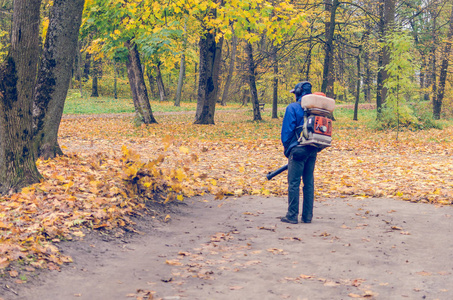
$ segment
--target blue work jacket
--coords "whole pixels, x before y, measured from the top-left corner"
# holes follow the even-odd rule
[[[281,140],[284,147],[284,156],[289,157],[292,148],[298,144],[298,139],[302,131],[302,127],[304,122],[304,111],[301,105],[301,96],[297,101],[288,105],[286,109],[281,130]]]

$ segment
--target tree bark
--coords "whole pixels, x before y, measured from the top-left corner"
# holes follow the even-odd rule
[[[359,48],[359,53],[357,57],[357,72],[356,91],[356,97],[354,107],[354,113],[353,120],[356,121],[358,120],[358,109],[360,97],[360,93],[361,73],[361,54],[362,50],[360,46]]]
[[[92,77],[92,91],[90,97],[99,97],[98,88],[98,76],[97,74],[93,74]]]
[[[157,98],[157,95],[155,89],[155,79],[150,70],[147,67],[147,72],[146,72],[148,79],[149,84],[152,98],[155,99]]]
[[[452,6],[449,22],[449,29],[445,43],[444,50],[442,54],[442,62],[440,75],[439,80],[439,87],[436,99],[433,102],[433,119],[439,120],[441,116],[442,103],[443,101],[448,68],[449,64],[449,59],[452,45],[453,29],[453,8]]]
[[[91,54],[88,52],[87,51],[85,58],[85,62],[83,76],[84,81],[87,82],[89,78],[91,65]]]
[[[272,117],[273,119],[278,118],[277,109],[278,111],[278,90],[279,80],[278,75],[279,75],[278,54],[278,48],[277,46],[273,46],[272,52],[273,72],[273,77],[274,75],[273,82],[273,90],[272,111]]]
[[[157,123],[153,115],[149,100],[145,83],[142,69],[138,50],[135,44],[131,43],[129,40],[125,44],[128,50],[128,57],[127,64],[128,76],[133,97],[134,105],[138,119],[145,124]]]
[[[166,99],[166,94],[165,87],[163,81],[160,67],[161,63],[160,61],[159,61],[156,66],[156,80],[158,88],[159,95],[160,97],[160,101],[165,101]]]
[[[71,71],[73,58],[77,53],[77,44],[79,31],[84,4],[84,0],[55,0],[50,13],[49,25],[37,80],[33,105],[33,123],[34,147],[37,157],[42,157],[46,159],[52,158],[63,153],[58,143],[58,132],[71,77]]]
[[[79,83],[80,97],[83,98],[83,87],[82,72],[81,63],[82,65],[81,52],[81,47],[80,43],[78,43],[77,50],[78,63],[77,68],[79,80]]]
[[[216,104],[218,88],[218,80],[220,67],[223,38],[222,38],[216,43],[215,30],[209,28],[205,28],[204,33],[199,42],[200,53],[198,94],[197,99],[197,106],[195,120],[194,124],[214,124],[215,104]]]
[[[324,93],[329,97],[334,97],[334,76],[333,63],[334,55],[333,57],[334,49],[334,43],[333,45],[335,27],[336,25],[336,11],[339,5],[339,0],[335,0],[330,4],[330,20],[326,25],[326,32],[325,53],[323,71],[323,79],[322,83],[321,90]],[[326,9],[329,5],[329,4],[326,4]]]
[[[233,34],[231,45],[232,50],[231,51],[231,55],[229,65],[228,73],[225,84],[222,97],[221,104],[223,106],[225,106],[228,99],[231,82],[233,77],[235,64],[237,49],[237,36]]]
[[[376,101],[377,119],[380,120],[382,115],[383,95],[383,91],[382,93],[383,88],[384,80],[383,81],[385,68],[383,57],[384,56],[383,51],[384,53],[383,47],[381,47],[378,54],[378,69],[376,87]],[[383,42],[385,37],[385,30],[384,7],[384,0],[379,0],[379,13],[378,32],[380,41]]]
[[[253,48],[251,43],[247,41],[246,48],[247,59],[248,77],[248,81],[250,88],[251,99],[253,107],[253,121],[258,121],[262,120],[261,113],[259,107],[259,103],[256,85],[256,79],[254,62],[253,53]]]
[[[33,135],[33,125],[32,108],[34,88],[36,81],[39,48],[40,0],[15,0],[13,4],[13,18],[10,51],[6,59],[0,66],[0,193],[4,194],[38,182],[41,177],[36,167],[32,141]]]
[[[114,99],[118,99],[117,80],[118,82],[118,72],[117,65],[115,61],[113,61],[114,81]]]
[[[387,46],[383,46],[380,51],[379,58],[378,67],[379,69],[377,83],[377,96],[376,100],[378,116],[378,120],[381,116],[382,106],[385,102],[387,94],[387,88],[384,87],[384,83],[388,78],[388,74],[386,68],[390,61],[391,49]],[[385,41],[387,36],[392,33],[394,28],[395,16],[395,0],[380,0],[379,5],[379,11],[380,17],[379,26],[379,30],[381,42]]]

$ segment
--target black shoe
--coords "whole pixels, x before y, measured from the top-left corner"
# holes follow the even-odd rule
[[[285,216],[286,217],[282,217],[281,220],[283,222],[293,224],[298,224],[298,221],[296,220],[289,219]]]
[[[313,221],[309,220],[300,220],[304,223],[310,223]]]

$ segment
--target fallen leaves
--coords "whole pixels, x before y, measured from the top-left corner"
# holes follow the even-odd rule
[[[283,195],[287,193],[286,178],[283,174],[268,182],[264,177],[268,172],[286,164],[279,138],[281,120],[268,120],[253,124],[243,114],[229,113],[217,115],[216,126],[193,126],[191,116],[162,116],[160,124],[133,127],[130,118],[73,118],[63,120],[60,127],[60,142],[67,155],[46,161],[38,161],[37,165],[45,180],[16,194],[0,198],[0,270],[8,268],[11,262],[21,259],[35,268],[56,268],[71,260],[57,252],[50,246],[58,241],[85,237],[82,228],[98,229],[131,228],[129,216],[144,211],[146,201],[170,202],[181,201],[186,197],[210,193],[218,199],[248,195]],[[318,156],[316,171],[316,198],[343,197],[392,197],[414,202],[426,202],[445,205],[450,204],[453,197],[453,180],[452,141],[444,137],[453,136],[453,129],[401,132],[399,142],[395,142],[391,132],[372,132],[363,125],[354,125],[354,132],[344,121],[338,121],[334,135],[333,147],[322,151]],[[259,229],[274,231],[270,226]],[[409,233],[395,228],[402,234]]]

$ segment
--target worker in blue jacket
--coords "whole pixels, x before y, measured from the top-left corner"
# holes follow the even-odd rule
[[[304,111],[301,105],[301,100],[304,95],[311,94],[312,85],[308,81],[304,81],[297,84],[290,92],[295,94],[296,102],[292,103],[287,106],[283,121],[281,132],[281,140],[283,144],[285,157],[288,157],[288,212],[280,221],[293,224],[298,224],[299,206],[300,184],[302,178],[303,184],[303,197],[302,216],[301,221],[305,223],[311,223],[313,215],[314,189],[314,171],[318,148],[311,146],[302,146],[298,145],[298,139],[302,132],[302,128],[304,121]]]

